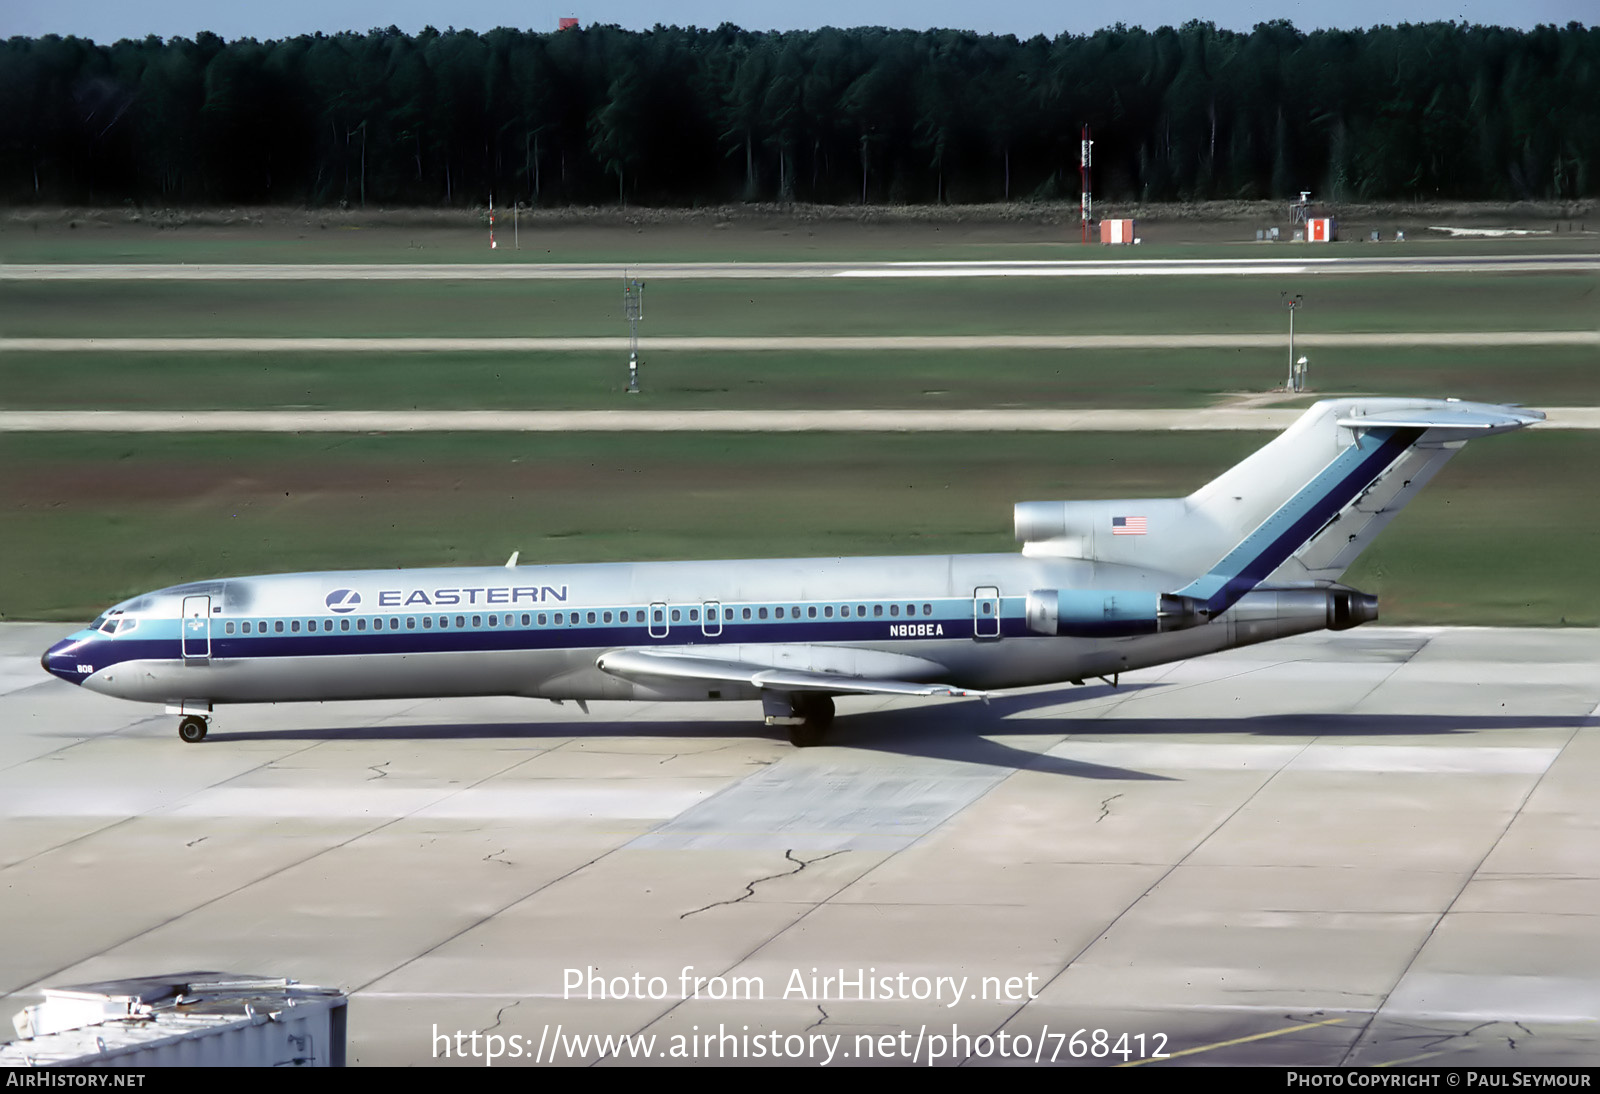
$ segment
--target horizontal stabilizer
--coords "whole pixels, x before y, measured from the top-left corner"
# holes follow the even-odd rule
[[[787,692],[796,691],[927,696],[934,695],[973,696],[984,697],[984,693],[938,683],[846,674],[839,672],[775,666],[748,660],[706,656],[677,649],[634,649],[611,650],[597,658],[596,666],[610,675],[640,683],[672,682],[714,685],[738,684],[763,690]],[[941,666],[923,660],[929,670],[939,671]],[[900,661],[913,662],[921,659],[898,657]]]
[[[1432,430],[1463,430],[1470,436],[1480,436],[1517,429],[1546,419],[1543,412],[1502,406],[1445,402],[1422,407],[1341,415],[1337,420],[1338,426],[1355,429],[1392,428],[1410,428]]]

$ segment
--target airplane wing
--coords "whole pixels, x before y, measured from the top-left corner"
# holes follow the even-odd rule
[[[923,659],[874,651],[826,650],[797,646],[751,648],[749,657],[739,656],[748,647],[733,647],[734,656],[710,656],[695,652],[693,647],[634,648],[608,651],[597,659],[596,666],[611,675],[639,683],[738,684],[778,692],[809,691],[837,694],[942,695],[987,697],[986,693],[936,682],[905,679],[871,673],[871,669],[906,670],[908,675],[944,674],[943,666]],[[864,667],[870,674],[840,671]],[[795,663],[795,668],[781,664],[785,660]],[[818,668],[819,655],[825,664]]]

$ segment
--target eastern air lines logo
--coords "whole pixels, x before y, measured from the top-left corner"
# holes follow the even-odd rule
[[[328,594],[325,600],[325,605],[332,611],[336,613],[347,613],[355,610],[361,603],[360,593],[350,589],[338,589]]]

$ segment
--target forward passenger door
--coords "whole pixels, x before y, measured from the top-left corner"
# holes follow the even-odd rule
[[[211,655],[210,631],[211,619],[211,598],[207,595],[185,596],[182,602],[181,654],[185,665],[208,665]]]

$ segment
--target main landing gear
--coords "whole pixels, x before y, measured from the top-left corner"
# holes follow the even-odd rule
[[[187,715],[180,720],[178,733],[181,740],[187,743],[197,743],[204,740],[207,735],[209,719],[199,715]]]
[[[792,745],[798,748],[811,747],[822,744],[835,715],[833,699],[829,695],[810,692],[793,692],[786,695],[773,696],[763,700],[767,725],[783,725],[789,727],[789,737]]]

